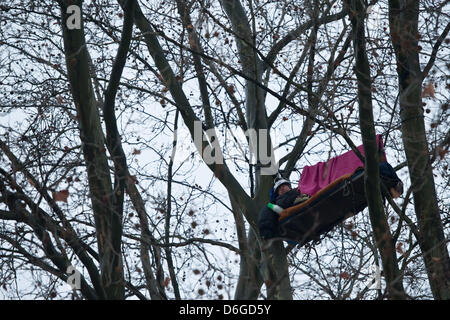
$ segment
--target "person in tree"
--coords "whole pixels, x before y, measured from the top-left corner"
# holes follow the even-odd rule
[[[298,188],[291,188],[291,182],[279,176],[275,180],[273,188],[270,191],[270,199],[271,203],[275,204],[285,209],[289,207],[300,203],[309,199],[309,195],[302,194]],[[260,212],[258,220],[258,225],[261,237],[266,240],[272,238],[279,237],[278,228],[277,229],[279,214],[267,207],[264,207]]]
[[[300,188],[292,188],[290,182],[279,175],[278,175],[274,182],[274,186],[270,191],[270,202],[279,206],[284,209],[285,209],[303,202],[309,199],[310,195],[306,194],[302,194]],[[278,224],[279,214],[266,206],[261,209],[258,219],[258,226],[261,238],[267,240],[273,238],[280,237],[278,229]],[[398,198],[403,192],[403,184],[397,175],[393,167],[386,161],[382,161],[379,166],[380,176],[385,185],[393,198]]]

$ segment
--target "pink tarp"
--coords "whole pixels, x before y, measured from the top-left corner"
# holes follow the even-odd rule
[[[304,166],[299,183],[299,188],[302,193],[312,196],[321,189],[325,187],[335,180],[347,174],[354,172],[359,167],[363,167],[364,165],[355,153],[351,150],[336,157],[332,158],[327,162],[320,162],[312,166]],[[376,135],[379,152],[381,151],[385,162],[386,158],[381,135]],[[356,148],[364,155],[363,144]]]

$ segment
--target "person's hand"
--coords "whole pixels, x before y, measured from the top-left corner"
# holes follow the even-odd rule
[[[400,193],[393,187],[392,188],[391,186],[390,191],[392,198],[396,199],[396,198],[400,197]]]

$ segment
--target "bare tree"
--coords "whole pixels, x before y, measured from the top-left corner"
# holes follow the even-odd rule
[[[428,152],[429,148],[425,131],[425,123],[423,119],[422,85],[434,63],[440,46],[450,30],[450,23],[447,24],[441,34],[437,39],[434,45],[428,62],[422,70],[419,59],[420,48],[419,43],[420,36],[419,29],[419,15],[420,7],[418,1],[389,1],[389,19],[390,33],[396,56],[399,87],[399,94],[400,114],[402,121],[402,137],[410,173],[415,210],[420,234],[418,240],[422,250],[433,294],[436,299],[449,299],[450,275],[450,261],[437,198],[433,173]]]
[[[404,39],[447,18],[445,1],[426,2],[419,17],[418,11],[398,10],[400,3],[383,1],[368,3],[349,1],[173,1],[101,0],[88,2],[63,0],[34,2],[26,7],[18,0],[1,5],[0,56],[0,203],[0,281],[3,296],[9,298],[138,299],[320,299],[445,298],[448,291],[446,237],[449,229],[448,216],[448,84],[445,75],[448,26],[419,39],[429,60],[420,70],[418,55]],[[366,186],[369,209],[322,236],[321,240],[296,249],[279,239],[261,240],[257,226],[258,211],[267,204],[274,175],[279,167],[292,181],[298,180],[302,167],[329,159],[363,142],[366,156]],[[375,133],[382,133],[390,159],[396,164],[407,190],[398,203],[380,189],[374,146]],[[373,275],[372,265],[380,266],[386,283],[372,291],[366,285]],[[80,275],[80,288],[72,291],[67,285],[72,265]],[[422,102],[430,97],[424,119],[414,120],[407,114],[422,116]],[[433,87],[422,83],[427,76],[434,78]],[[419,46],[416,36],[411,46]]]

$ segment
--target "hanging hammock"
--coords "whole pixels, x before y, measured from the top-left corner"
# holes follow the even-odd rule
[[[367,201],[365,195],[363,164],[352,150],[331,159],[327,162],[322,162],[312,166],[304,168],[299,183],[299,189],[303,193],[307,193],[312,196],[306,201],[283,210],[278,219],[278,233],[284,238],[295,241],[301,245],[313,240],[318,240],[321,235],[327,232],[344,220],[364,210],[367,206]],[[381,136],[377,135],[378,148],[380,159],[380,177],[382,182],[389,189],[402,183],[391,166],[387,163]],[[357,148],[363,153],[362,145]]]
[[[312,240],[317,240],[322,234],[327,232],[344,220],[364,210],[367,206],[364,189],[364,169],[358,168],[354,173],[345,175],[331,183],[326,187],[322,189],[309,199],[302,203],[283,210],[280,215],[278,226],[280,235],[284,238],[296,241],[301,245]]]

